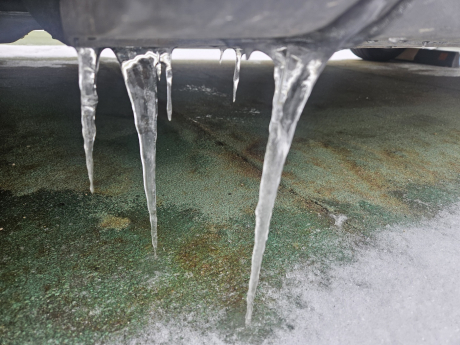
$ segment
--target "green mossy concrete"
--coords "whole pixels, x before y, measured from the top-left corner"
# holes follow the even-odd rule
[[[260,342],[285,323],[268,304],[267,287],[281,287],[287,271],[300,262],[319,269],[327,286],[327,274],[330,264],[352,262],[354,249],[372,241],[374,232],[389,224],[413,222],[434,215],[440,208],[459,200],[459,146],[460,124],[457,118],[459,84],[456,80],[406,74],[403,78],[378,74],[366,63],[332,63],[320,80],[300,124],[286,167],[273,217],[255,308],[255,329],[242,328],[253,241],[254,216],[273,89],[271,64],[244,63],[236,105],[231,102],[232,64],[175,63],[173,91],[173,122],[166,121],[164,97],[165,84],[161,83],[157,163],[159,258],[153,259],[136,133],[128,100],[117,64],[103,61],[98,82],[100,101],[96,123],[98,129],[94,154],[96,194],[89,193],[81,135],[76,63],[69,61],[54,61],[55,67],[24,67],[38,62],[8,60],[0,68],[0,184],[0,339],[6,344],[111,342],[115,339],[130,339],[154,322],[165,323],[193,315],[188,324],[207,331],[202,323],[218,314],[222,321],[215,331],[231,343],[233,334],[246,341]],[[335,227],[332,215],[346,214],[348,219],[342,228]]]

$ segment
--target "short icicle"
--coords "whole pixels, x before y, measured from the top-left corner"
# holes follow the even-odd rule
[[[234,72],[233,81],[233,102],[235,102],[236,98],[236,94],[238,86],[239,80],[240,69],[241,61],[241,49],[237,48],[235,49],[236,57],[235,68]]]
[[[220,64],[222,63],[223,55],[225,51],[226,50],[222,48],[220,49],[220,53],[219,64]]]
[[[78,54],[79,72],[79,85],[81,96],[81,113],[82,133],[84,140],[84,147],[86,158],[86,163],[90,185],[90,189],[91,193],[94,193],[93,173],[93,150],[96,133],[95,119],[96,109],[98,102],[98,97],[96,87],[96,78],[99,65],[99,58],[101,50],[99,49],[79,47],[81,48],[76,48]]]
[[[155,159],[156,153],[157,125],[158,104],[157,97],[157,64],[159,64],[159,54],[150,50],[146,51],[136,51],[134,52],[129,49],[116,49],[116,53],[121,65],[122,72],[131,102],[134,114],[136,128],[138,133],[143,171],[144,187],[146,195],[150,218],[152,242],[155,258],[157,250],[157,223],[156,200],[155,169],[156,165]]]
[[[164,65],[165,63],[166,78],[167,86],[167,112],[168,120],[171,121],[172,119],[172,99],[171,95],[172,81],[173,74],[172,73],[171,56],[171,52],[165,52],[160,55],[160,60]]]
[[[253,305],[265,246],[269,231],[270,222],[284,164],[291,145],[297,123],[317,79],[333,52],[312,51],[306,48],[297,46],[288,46],[275,49],[271,53],[275,66],[274,72],[275,88],[272,113],[260,187],[259,199],[256,211],[255,242],[252,259],[251,273],[247,298],[246,326],[251,324]]]
[[[159,82],[161,79],[162,67],[160,63],[157,63],[156,67],[157,73],[157,77]]]
[[[250,58],[250,57],[254,51],[252,47],[245,47],[243,53],[244,51],[245,60],[249,60]]]
[[[399,16],[411,4],[412,0],[392,0],[390,8],[388,2],[380,0],[362,0],[328,26],[315,33],[303,42],[282,43],[273,42],[257,47],[272,57],[275,65],[274,71],[275,87],[269,131],[269,136],[265,154],[258,203],[256,210],[255,240],[247,299],[246,325],[250,325],[251,321],[254,299],[258,283],[260,270],[274,204],[284,164],[291,145],[297,123],[314,85],[331,55],[341,48],[355,46],[366,38],[378,34],[395,18]]]

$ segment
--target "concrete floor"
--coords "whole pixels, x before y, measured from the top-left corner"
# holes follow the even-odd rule
[[[252,328],[243,328],[246,295],[253,241],[254,215],[273,94],[272,63],[243,62],[236,104],[231,103],[233,63],[174,62],[173,67],[173,122],[166,121],[165,80],[160,84],[157,161],[157,179],[160,258],[153,260],[138,143],[131,108],[117,62],[106,58],[101,64],[98,80],[99,98],[95,152],[95,195],[89,194],[80,123],[76,59],[3,59],[0,63],[0,254],[0,338],[2,344],[50,343],[156,343],[222,342],[262,343],[292,336],[298,328],[277,305],[281,300],[296,306],[296,295],[275,295],[274,291],[286,291],[291,271],[301,267],[315,276],[315,289],[322,286],[326,295],[337,267],[353,267],[361,248],[376,248],[382,240],[382,229],[403,226],[413,229],[413,224],[431,218],[460,198],[460,143],[460,79],[444,76],[457,71],[406,64],[384,64],[355,61],[331,62],[321,77],[300,120],[279,191],[264,261]],[[439,271],[451,276],[453,266],[435,264]],[[458,328],[445,324],[454,342]],[[313,312],[299,304],[300,318]],[[334,219],[344,214],[348,219],[337,227]],[[441,303],[457,305],[448,295]],[[438,315],[458,321],[458,314]]]

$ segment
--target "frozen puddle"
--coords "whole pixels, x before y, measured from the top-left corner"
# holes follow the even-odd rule
[[[162,343],[187,344],[241,344],[245,343],[282,344],[460,344],[460,300],[459,296],[460,276],[460,229],[460,203],[439,214],[432,220],[408,227],[396,226],[379,232],[370,244],[355,251],[355,260],[349,264],[333,264],[326,274],[320,275],[316,267],[304,264],[290,270],[281,289],[264,288],[263,299],[272,301],[270,306],[283,320],[282,325],[264,339],[256,337],[243,341],[236,336],[231,339],[217,331],[221,322],[217,313],[212,320],[200,320],[196,317],[185,317],[166,324],[156,322],[148,327],[134,339],[128,339],[127,344]],[[253,334],[257,334],[257,324],[265,322],[255,313]]]

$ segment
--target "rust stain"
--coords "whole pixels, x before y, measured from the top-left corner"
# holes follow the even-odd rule
[[[349,149],[345,147],[337,145],[330,141],[318,141],[317,143],[316,141],[318,147],[325,149],[330,150],[337,154],[341,156],[347,156],[351,155],[352,151]]]
[[[254,207],[250,206],[245,207],[242,211],[245,214],[250,215],[254,215],[255,213],[255,205]]]
[[[243,304],[246,291],[246,283],[248,271],[247,263],[250,259],[251,247],[241,247],[229,249],[228,246],[223,246],[220,242],[223,238],[217,231],[225,227],[219,225],[211,225],[209,231],[193,238],[188,242],[179,248],[176,258],[181,266],[185,271],[190,272],[198,279],[208,281],[210,286],[214,287],[222,302],[226,306]]]
[[[219,156],[223,158],[228,166],[236,170],[237,173],[249,178],[256,179],[261,179],[262,172],[252,164],[243,156],[235,153],[231,151],[226,151]]]
[[[294,173],[284,170],[283,170],[282,174],[282,178],[284,179],[295,180],[297,179],[296,175]]]
[[[260,162],[262,163],[264,158],[266,145],[266,140],[261,139],[259,138],[252,142],[248,146],[244,151],[243,154],[255,159]]]
[[[376,204],[383,205],[399,212],[404,212],[408,211],[408,207],[398,199],[389,195],[388,190],[390,186],[388,179],[379,170],[370,170],[365,166],[359,164],[352,156],[352,151],[346,147],[335,145],[329,141],[320,141],[318,146],[331,152],[339,158],[339,166],[342,167],[342,171],[337,173],[343,174],[350,173],[357,178],[346,179],[342,180],[342,184],[343,188],[354,194],[359,196],[364,199],[371,201]],[[316,192],[325,198],[333,198],[332,193],[336,192],[336,188],[327,187],[323,187],[316,190]]]
[[[328,216],[330,212],[329,211],[329,210],[318,202],[314,200],[306,199],[303,198],[299,200],[300,202],[301,207],[314,213],[324,216],[323,220],[324,219],[325,219],[330,223],[332,223],[332,219],[325,216]]]
[[[435,184],[439,178],[439,168],[437,165],[434,170],[430,162],[422,159],[419,153],[413,150],[403,149],[396,150],[390,150],[372,151],[384,161],[389,170],[394,171],[396,176],[400,174],[400,179],[404,181],[411,180],[423,184]]]
[[[233,139],[239,142],[245,142],[246,138],[247,137],[245,137],[238,132],[232,131],[229,136]]]
[[[108,228],[120,230],[125,228],[130,224],[130,220],[127,218],[117,217],[110,215],[106,215],[100,223],[99,226],[103,228],[110,229]]]
[[[325,168],[325,166],[323,162],[324,161],[315,157],[309,157],[309,162],[314,165],[321,168]]]

